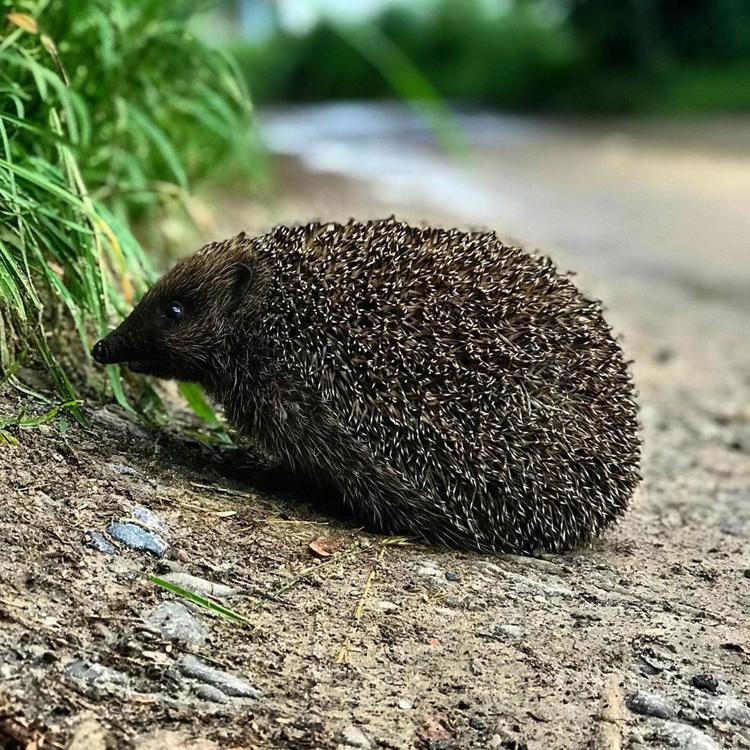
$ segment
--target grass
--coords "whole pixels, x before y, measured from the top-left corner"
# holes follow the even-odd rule
[[[58,405],[42,414],[34,416],[27,416],[25,408],[22,408],[16,416],[9,418],[0,418],[0,447],[5,446],[19,446],[19,441],[7,428],[12,427],[26,429],[38,427],[51,421],[57,417],[65,410],[73,410],[79,408],[83,402],[77,400],[73,400]],[[65,424],[62,417],[58,425],[63,429]]]
[[[147,577],[150,582],[183,599],[190,602],[223,619],[236,623],[245,625],[250,624],[249,620],[245,617],[237,612],[222,605],[218,602],[203,597],[154,575],[148,575]]]
[[[386,548],[409,544],[405,537],[387,537],[375,545],[362,545],[357,541],[348,549],[306,568],[291,578],[291,580],[268,593],[265,597],[270,601],[277,601],[286,593],[296,587],[305,580],[319,572],[322,568],[332,566],[363,552],[375,552],[375,565],[382,563]],[[155,585],[182,599],[190,602],[210,613],[235,624],[250,625],[251,621],[245,616],[226,607],[217,601],[203,597],[154,575],[146,575],[147,579]],[[353,629],[359,623],[375,577],[375,568],[368,575],[364,589],[353,612]],[[258,598],[253,604],[252,611],[258,611],[267,604]],[[340,655],[348,649],[345,644],[337,657],[337,661],[344,661],[346,657]]]
[[[132,229],[137,221],[152,227],[158,214],[186,208],[190,185],[208,177],[224,163],[242,164],[250,174],[254,165],[248,100],[229,59],[196,39],[189,31],[189,21],[203,3],[187,0],[165,3],[155,0],[21,0],[16,3],[0,0],[0,373],[13,379],[13,370],[28,351],[47,367],[63,399],[71,403],[76,397],[69,368],[63,367],[53,342],[62,330],[75,329],[77,340],[71,361],[86,358],[92,341],[107,330],[115,316],[125,313],[154,277],[154,271]],[[127,406],[117,367],[107,372],[116,399]],[[72,406],[73,413],[80,419],[79,406]],[[159,240],[152,231],[149,245]]]
[[[341,39],[350,45],[382,78],[396,96],[408,103],[422,118],[446,150],[456,153],[465,153],[468,148],[465,136],[446,101],[412,61],[376,24],[363,22],[357,25],[345,25],[327,21]]]

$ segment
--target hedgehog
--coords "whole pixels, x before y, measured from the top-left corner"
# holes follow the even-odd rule
[[[505,244],[492,232],[410,226],[394,219],[281,226],[253,239],[244,235],[206,245],[197,254],[182,260],[147,292],[127,318],[94,346],[92,355],[101,364],[125,363],[133,372],[199,383],[222,407],[230,424],[286,469],[334,491],[344,507],[369,529],[434,544],[483,552],[528,554],[566,550],[588,542],[624,513],[639,480],[640,447],[634,386],[620,346],[603,317],[601,303],[586,298],[549,258]]]

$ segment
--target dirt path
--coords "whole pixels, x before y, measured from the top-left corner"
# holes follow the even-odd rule
[[[575,267],[586,290],[608,301],[610,321],[623,333],[641,395],[644,444],[644,481],[631,513],[592,549],[541,559],[477,556],[395,544],[325,515],[292,494],[263,494],[242,475],[240,455],[193,440],[185,430],[144,428],[110,405],[93,411],[90,431],[49,426],[16,434],[22,446],[0,449],[0,747],[17,748],[415,748],[749,748],[750,736],[750,351],[748,336],[750,266],[745,213],[736,213],[746,178],[746,154],[680,149],[679,137],[664,146],[637,130],[607,141],[607,133],[551,130],[512,145],[485,142],[485,158],[458,169],[418,136],[406,138],[402,157],[429,159],[445,180],[452,174],[469,190],[448,207],[439,184],[419,192],[403,178],[398,189],[373,170],[358,175],[323,173],[288,156],[280,161],[283,200],[265,210],[225,196],[216,235],[287,219],[398,214],[406,219],[492,225],[509,235],[539,243],[565,267]],[[173,604],[180,600],[144,578],[148,572],[217,597],[249,620],[246,625]],[[115,542],[105,533],[111,523],[135,521],[169,545],[162,559]],[[368,142],[337,134],[339,164],[365,151]],[[15,412],[20,395],[7,391],[0,398],[0,415]],[[92,531],[113,543],[115,555],[94,550]],[[601,143],[615,144],[621,155],[603,167]],[[206,580],[231,589],[206,589]]]

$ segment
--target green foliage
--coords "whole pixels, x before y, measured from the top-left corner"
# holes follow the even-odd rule
[[[31,417],[27,416],[24,408],[16,416],[9,418],[4,418],[0,417],[0,447],[5,446],[19,446],[19,441],[12,433],[8,432],[8,428],[12,427],[24,429],[35,428],[48,423],[57,417],[62,412],[66,410],[76,410],[82,403],[74,400],[57,405],[46,412],[42,414]],[[65,424],[61,419],[61,423]]]
[[[361,24],[345,28],[326,20],[301,36],[281,32],[260,46],[238,43],[233,51],[255,98],[260,101],[303,101],[333,99],[384,98],[399,90],[397,82],[414,68],[440,95],[449,99],[513,110],[682,112],[687,111],[747,111],[748,105],[747,69],[750,58],[750,4],[744,0],[697,0],[681,3],[674,0],[621,0],[510,0],[501,4],[475,0],[436,0],[433,5],[401,3],[388,8],[370,25]],[[360,42],[384,40],[409,64],[387,75]]]
[[[208,612],[228,621],[240,624],[246,625],[250,624],[249,620],[243,615],[221,604],[217,601],[208,599],[159,577],[154,575],[146,575],[148,581],[161,588],[177,596],[202,608]]]
[[[143,292],[153,275],[144,253],[130,229],[135,218],[148,219],[155,211],[184,204],[191,181],[208,176],[226,160],[236,161],[243,152],[248,169],[252,168],[247,100],[229,59],[203,45],[189,32],[188,23],[201,4],[187,0],[28,0],[0,0],[0,371],[9,372],[20,350],[29,348],[40,355],[67,401],[75,397],[67,373],[60,367],[49,341],[51,334],[73,322],[83,351],[87,352],[93,335],[105,332],[115,311],[122,312]],[[119,399],[125,402],[117,370],[111,367],[110,380]]]
[[[540,3],[513,3],[501,12],[491,12],[481,0],[443,1],[432,11],[424,12],[407,5],[390,7],[370,28],[362,24],[347,27],[327,21],[301,36],[281,33],[259,48],[238,43],[232,51],[245,75],[254,98],[261,101],[275,99],[301,100],[374,98],[389,97],[415,69],[444,97],[487,101],[521,107],[536,103],[551,90],[563,72],[569,69],[575,58],[576,51],[570,39],[542,10]],[[388,75],[367,50],[362,41],[370,47],[386,43],[399,52],[399,59]]]

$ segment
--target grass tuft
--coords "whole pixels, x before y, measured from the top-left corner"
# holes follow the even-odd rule
[[[228,162],[246,161],[251,170],[249,103],[228,58],[193,37],[188,22],[204,5],[194,0],[20,0],[14,3],[0,0],[0,378],[12,371],[27,348],[48,368],[64,400],[75,401],[74,387],[51,341],[66,327],[74,328],[85,357],[94,338],[107,331],[114,315],[124,313],[154,278],[153,270],[131,229],[137,220],[149,225],[157,212],[186,205],[190,185]],[[127,404],[116,367],[109,370],[109,379],[117,401]]]

